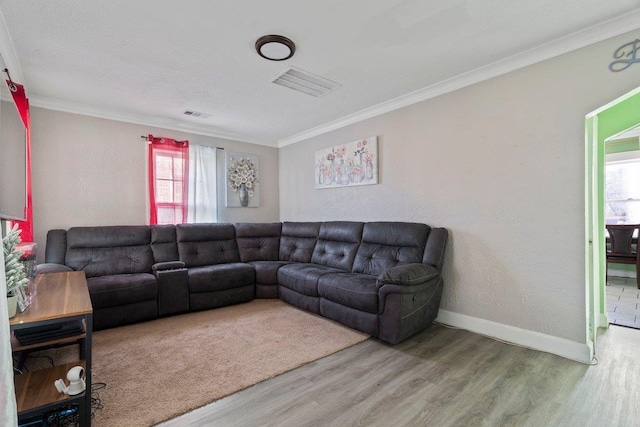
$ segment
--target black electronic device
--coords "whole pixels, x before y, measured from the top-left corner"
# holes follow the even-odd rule
[[[22,330],[15,330],[14,333],[21,345],[29,345],[47,341],[54,339],[62,338],[77,335],[84,333],[84,328],[81,320],[77,320],[50,325],[46,325]]]

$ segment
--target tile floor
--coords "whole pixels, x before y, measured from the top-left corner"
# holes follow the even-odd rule
[[[636,279],[623,277],[609,276],[606,289],[606,303],[608,316],[610,324],[625,326],[640,329],[640,289],[637,288]]]

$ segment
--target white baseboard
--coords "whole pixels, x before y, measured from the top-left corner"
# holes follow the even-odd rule
[[[598,327],[601,328],[605,328],[605,329],[609,327],[609,323],[608,314],[606,313],[600,313]]]
[[[551,353],[569,359],[583,363],[590,363],[593,356],[593,347],[587,343],[581,343],[561,338],[490,321],[440,309],[436,322],[466,330],[483,335],[495,338],[504,341],[536,350]]]

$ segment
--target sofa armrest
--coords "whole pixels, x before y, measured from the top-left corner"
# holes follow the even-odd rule
[[[378,288],[388,284],[391,284],[407,286],[412,286],[427,282],[439,276],[440,272],[434,267],[430,265],[418,263],[412,263],[410,264],[404,264],[393,267],[381,274],[377,279],[377,284]]]
[[[185,267],[185,263],[181,261],[171,261],[169,262],[161,262],[157,263],[152,266],[152,271],[162,271],[169,270],[180,269]]]
[[[379,288],[379,323],[378,338],[391,344],[395,344],[427,328],[437,316],[443,291],[443,279],[438,275],[425,282],[413,285],[386,284]]]
[[[45,263],[36,265],[36,273],[41,274],[61,272],[67,272],[74,271],[73,269],[65,265],[60,264],[56,263]]]
[[[158,282],[158,315],[161,316],[185,312],[189,310],[189,296],[188,269],[180,267],[185,264],[181,262],[166,262],[153,265],[153,273]]]

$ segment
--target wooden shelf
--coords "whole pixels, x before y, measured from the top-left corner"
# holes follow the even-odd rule
[[[86,332],[85,333],[81,333],[64,337],[43,340],[37,343],[25,345],[21,344],[13,332],[11,335],[11,346],[12,352],[20,352],[30,350],[34,350],[42,348],[47,348],[59,346],[66,344],[72,344],[76,343],[80,344],[81,340],[86,338]],[[86,331],[86,322],[83,319],[82,324],[83,329]]]
[[[78,361],[72,363],[21,374],[14,376],[14,382],[16,397],[17,408],[19,413],[25,412],[32,409],[54,404],[60,404],[80,397],[84,397],[85,393],[74,396],[70,396],[58,392],[54,384],[57,379],[62,379],[67,383],[66,375],[69,369],[75,366],[81,366],[85,367],[85,361]]]
[[[92,307],[84,272],[71,272],[69,273],[54,273],[44,274],[36,276],[35,292],[31,303],[27,310],[11,318],[9,322],[12,329],[18,329],[29,325],[33,326],[37,323],[65,318],[70,319],[76,317],[81,317],[92,313]]]
[[[83,334],[75,335],[67,337],[50,340],[43,341],[43,342],[26,345],[22,345],[17,339],[13,333],[11,339],[11,346],[12,352],[18,352],[38,349],[46,347],[52,347],[64,344],[70,344],[79,343],[79,341],[86,338],[86,334],[84,332]]]
[[[24,421],[30,417],[38,417],[69,404],[78,404],[80,426],[91,427],[91,398],[89,390],[72,397],[58,392],[54,384],[57,378],[67,382],[66,376],[68,371],[75,366],[82,366],[85,370],[85,379],[87,390],[91,389],[91,351],[93,316],[93,311],[84,272],[72,272],[43,274],[36,277],[35,291],[31,304],[27,310],[14,316],[9,322],[11,331],[26,330],[36,327],[56,325],[79,319],[84,323],[84,334],[79,330],[72,336],[51,339],[38,343],[22,345],[12,332],[11,343],[12,352],[26,354],[25,351],[77,343],[81,344],[79,358],[86,359],[40,370],[15,375],[14,380],[18,417],[19,422]]]

